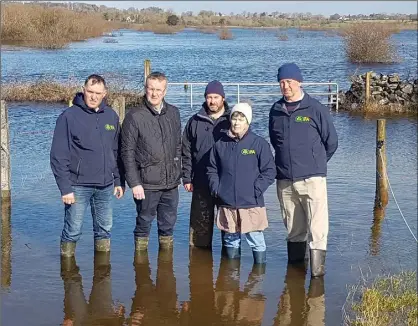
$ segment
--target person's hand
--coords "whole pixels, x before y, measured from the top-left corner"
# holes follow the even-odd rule
[[[185,184],[184,185],[184,189],[188,192],[193,192],[193,184],[191,183],[187,183]]]
[[[123,197],[125,190],[125,188],[121,186],[118,186],[114,187],[114,197],[115,195],[117,199],[119,199]]]
[[[70,205],[76,202],[75,201],[74,193],[70,193],[68,194],[67,194],[63,196],[62,195],[62,200],[64,204],[66,204]]]
[[[145,195],[144,190],[142,186],[143,185],[139,185],[132,188],[133,197],[138,200],[141,200],[145,199]]]

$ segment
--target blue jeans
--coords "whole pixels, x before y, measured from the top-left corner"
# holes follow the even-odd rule
[[[246,233],[245,234],[247,242],[253,251],[264,251],[266,250],[266,246],[263,232],[261,231],[255,231]],[[231,233],[225,232],[224,237],[224,247],[240,248],[241,242],[241,233],[237,232],[238,233]]]
[[[82,233],[83,218],[89,205],[90,204],[93,223],[94,240],[107,239],[111,237],[112,219],[112,199],[114,188],[113,184],[105,187],[74,186],[72,187],[75,198],[75,203],[70,205],[65,205],[64,227],[62,233],[61,240],[64,242],[76,242],[79,240]]]

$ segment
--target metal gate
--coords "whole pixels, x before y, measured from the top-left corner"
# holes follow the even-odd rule
[[[282,96],[279,83],[240,83],[222,82],[225,90],[226,99],[229,104],[234,104],[240,102],[249,102],[254,106],[262,106],[271,105]],[[204,100],[204,91],[208,82],[169,82],[167,92],[166,99],[168,102],[178,106],[183,106],[190,105],[190,107],[202,104]],[[335,109],[338,113],[338,99],[339,87],[337,82],[321,82],[319,83],[302,83],[302,87],[313,97],[317,99],[323,104],[327,105],[331,108],[335,107]]]

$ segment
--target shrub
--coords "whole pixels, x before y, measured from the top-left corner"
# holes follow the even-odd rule
[[[222,40],[229,40],[233,39],[233,36],[229,29],[221,29],[219,33],[219,38]]]
[[[121,24],[110,23],[103,19],[103,16],[95,13],[77,13],[73,11],[62,8],[47,8],[32,4],[23,4],[9,3],[1,5],[2,12],[1,27],[1,38],[3,44],[11,44],[36,47],[50,49],[56,49],[64,47],[71,42],[84,40],[88,38],[101,36],[105,32],[111,31]]]
[[[168,15],[167,21],[167,25],[172,26],[176,26],[179,22],[179,17],[175,15],[170,15],[169,17]]]
[[[343,37],[345,44],[345,51],[350,62],[355,63],[390,63],[397,60],[397,56],[395,48],[390,38],[392,34],[396,32],[396,30],[391,24],[377,23],[353,23],[341,31],[341,36]]]
[[[278,32],[277,37],[280,41],[287,41],[289,39],[287,34],[285,33],[279,33]]]

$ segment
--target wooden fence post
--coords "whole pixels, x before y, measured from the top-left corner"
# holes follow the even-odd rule
[[[1,153],[0,164],[1,196],[2,201],[5,200],[10,200],[11,194],[11,176],[10,153],[10,141],[9,130],[8,115],[7,106],[6,102],[2,100],[1,103],[1,145],[0,151]]]
[[[385,207],[388,202],[388,187],[387,173],[386,146],[386,128],[385,130],[386,123],[386,119],[378,119],[377,122],[376,145],[376,192],[375,207]]]
[[[12,267],[11,260],[11,246],[12,242],[11,231],[11,204],[10,200],[2,200],[1,205],[1,288],[9,288],[11,284]]]
[[[122,124],[123,121],[125,116],[126,101],[125,97],[121,96],[116,98],[115,98],[112,104],[112,107],[114,111],[118,114],[120,123]]]
[[[366,104],[368,104],[370,99],[370,82],[371,72],[367,72],[366,74],[365,89],[365,100]]]
[[[144,87],[145,85],[147,76],[151,73],[151,61],[148,59],[147,58],[144,62]]]

